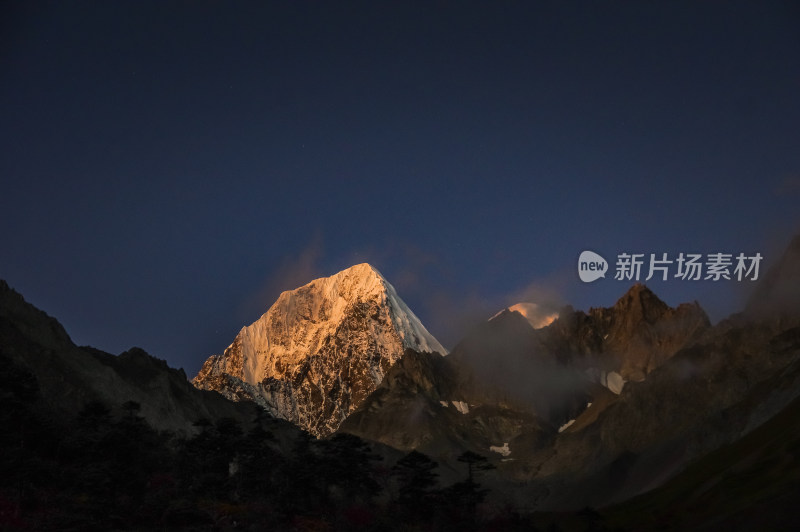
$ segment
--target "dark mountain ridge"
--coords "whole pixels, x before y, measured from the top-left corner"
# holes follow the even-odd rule
[[[128,401],[136,401],[141,407],[141,415],[156,429],[192,433],[197,430],[193,425],[200,417],[212,420],[229,417],[249,423],[255,416],[253,405],[248,403],[237,404],[227,400],[215,393],[198,390],[189,383],[183,370],[169,368],[165,361],[152,357],[139,348],[133,348],[117,356],[89,347],[76,346],[59,322],[28,303],[4,281],[0,280],[0,354],[35,376],[43,398],[54,410],[70,415],[81,410],[90,401],[100,401],[115,408]]]

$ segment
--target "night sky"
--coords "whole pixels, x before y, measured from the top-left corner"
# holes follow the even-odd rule
[[[632,284],[609,277],[584,285],[577,277],[577,255],[588,248],[613,262],[619,253],[762,253],[767,268],[800,227],[800,12],[796,2],[102,2],[3,2],[0,10],[0,278],[64,324],[74,341],[117,353],[136,345],[193,375],[207,356],[223,351],[239,330],[265,312],[281,292],[364,261],[377,266],[442,344],[451,348],[469,326],[520,300],[582,307],[611,305]],[[715,322],[740,307],[753,282],[649,281],[648,285],[669,304],[698,299]]]

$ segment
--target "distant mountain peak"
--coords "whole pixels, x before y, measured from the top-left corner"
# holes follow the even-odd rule
[[[614,304],[613,309],[616,313],[626,314],[630,314],[636,317],[651,322],[657,319],[665,313],[670,307],[645,285],[641,283],[636,283]]]
[[[543,307],[535,303],[529,302],[521,302],[510,306],[502,310],[493,316],[490,321],[495,319],[508,312],[516,312],[523,316],[534,329],[538,329],[546,326],[553,322],[558,317],[558,313],[554,311],[550,311]]]
[[[646,297],[650,298],[651,297],[655,299],[660,301],[653,291],[648,288],[645,283],[637,282],[630,287],[618,300],[617,303],[628,299]]]
[[[327,435],[376,388],[387,371],[407,349],[423,352],[447,353],[443,346],[428,332],[408,306],[400,299],[392,285],[371,264],[361,263],[328,277],[316,279],[294,290],[283,292],[267,312],[251,325],[244,327],[223,354],[210,357],[192,382],[199,388],[216,390],[233,399],[251,398],[276,416],[291,421],[318,436]]]

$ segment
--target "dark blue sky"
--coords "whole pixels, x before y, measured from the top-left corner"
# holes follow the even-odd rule
[[[0,15],[0,275],[29,300],[61,320],[75,341],[117,353],[135,344],[193,374],[208,355],[224,350],[239,330],[266,310],[281,291],[366,260],[380,269],[433,333],[449,348],[472,323],[519,299],[560,300],[580,308],[611,305],[629,285],[610,278],[586,285],[578,281],[575,262],[582,249],[596,250],[613,261],[619,252],[761,252],[769,265],[800,226],[800,10],[794,2],[691,2],[449,2],[328,3],[284,2],[159,2],[3,3]],[[698,299],[716,321],[740,306],[752,283],[672,281],[648,283],[669,304]]]

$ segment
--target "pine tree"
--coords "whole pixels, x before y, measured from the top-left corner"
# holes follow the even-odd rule
[[[434,506],[434,488],[437,483],[438,474],[432,471],[438,467],[437,463],[418,451],[412,451],[399,460],[392,469],[392,475],[397,479],[399,492],[398,502],[408,521],[410,517],[415,520],[429,520],[433,512]]]
[[[381,487],[372,476],[373,470],[373,463],[380,460],[380,456],[374,454],[368,444],[356,436],[345,433],[340,433],[322,442],[325,460],[323,469],[320,473],[326,481],[328,487],[337,487],[343,494],[345,499],[352,501],[370,502],[379,492]]]
[[[448,489],[448,495],[464,510],[467,517],[474,522],[476,515],[477,506],[485,499],[488,489],[483,488],[475,479],[479,474],[495,468],[486,457],[470,451],[466,451],[457,458],[458,461],[467,464],[467,477],[465,480],[455,484]]]

